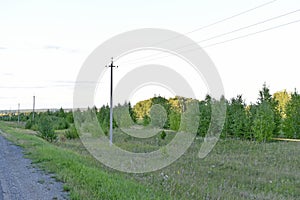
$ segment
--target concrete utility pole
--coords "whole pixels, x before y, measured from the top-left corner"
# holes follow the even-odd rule
[[[33,96],[33,114],[32,119],[34,122],[35,109],[35,96]]]
[[[111,76],[110,91],[110,145],[112,145],[113,137],[113,69],[114,67],[118,67],[119,66],[114,66],[113,63],[113,58],[111,58],[112,60],[111,59],[111,64],[108,66],[106,66],[111,68]]]

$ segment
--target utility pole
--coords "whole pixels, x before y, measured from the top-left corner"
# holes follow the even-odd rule
[[[18,125],[20,122],[20,103],[18,103]]]
[[[33,96],[33,114],[32,119],[34,122],[35,109],[35,96]]]
[[[114,66],[113,63],[113,58],[111,58],[112,60],[111,59],[111,64],[108,66],[106,66],[111,68],[111,75],[110,90],[110,145],[112,145],[113,137],[113,69],[114,67],[118,67],[119,66]]]

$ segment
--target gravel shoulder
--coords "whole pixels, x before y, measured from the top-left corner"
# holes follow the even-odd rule
[[[13,144],[7,140],[2,136],[0,130],[0,200],[41,200],[68,199],[68,193],[63,192],[63,187],[62,183],[58,182],[48,174],[37,168],[36,166],[32,165],[31,160],[24,158],[24,156],[22,148]]]

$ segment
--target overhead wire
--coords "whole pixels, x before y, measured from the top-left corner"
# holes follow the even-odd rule
[[[197,42],[188,44],[174,49],[175,50],[181,49],[185,47],[191,46],[197,44],[198,44],[227,35],[247,29],[256,26],[260,25],[264,23],[268,22],[287,16],[295,13],[300,11],[300,9],[298,9],[293,11],[282,14],[256,23],[239,28],[231,31],[216,35],[202,40]],[[292,24],[299,22],[299,20],[295,20],[287,23],[282,24],[265,29],[257,31],[240,36],[235,37],[233,38],[207,45],[202,47],[203,49],[221,44],[251,36],[257,34],[261,33],[275,29]],[[123,63],[130,64],[134,64],[148,61],[155,60],[167,57],[169,57],[172,55],[157,57],[153,57],[153,55],[152,55],[148,57],[149,59],[133,62],[125,62]],[[181,51],[182,52],[187,52],[198,49],[200,48],[192,48],[194,49],[190,49]],[[159,52],[159,55],[163,54],[165,52]]]
[[[243,15],[256,10],[260,8],[262,8],[275,2],[279,0],[272,0],[249,9],[243,11],[225,18],[200,27],[193,30],[187,32],[183,34],[183,36],[191,34],[192,33],[202,30],[203,30],[216,25],[227,21]],[[177,37],[168,38],[170,39],[163,40],[154,44],[153,45],[153,46],[159,44],[172,40],[174,40],[182,36],[175,36]],[[150,55],[151,57],[162,53],[160,52],[161,53],[156,53],[152,55]],[[140,59],[148,58],[150,56],[147,56],[139,58]],[[128,61],[126,63],[130,62],[132,61]]]

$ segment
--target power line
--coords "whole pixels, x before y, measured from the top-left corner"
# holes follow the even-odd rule
[[[267,2],[254,7],[250,9],[245,10],[241,12],[225,18],[214,22],[203,26],[190,31],[183,34],[183,35],[187,35],[198,31],[203,30],[216,25],[232,19],[245,14],[253,11],[266,6],[275,2],[279,0],[273,0],[268,2]],[[153,46],[159,44],[182,37],[183,36],[176,36],[165,40],[163,40],[154,44],[153,45]],[[158,54],[162,54],[160,53],[155,53],[157,54],[150,55],[150,58],[151,57]],[[141,57],[140,59],[148,58],[149,56],[145,56],[146,57]],[[125,63],[130,62],[132,61],[128,61]]]
[[[252,27],[257,26],[261,24],[275,20],[295,13],[300,11],[300,9],[298,9],[293,11],[285,13],[281,15],[270,18],[256,23],[239,28],[231,31],[216,35],[202,40],[197,42],[188,44],[174,49],[175,50],[182,49],[182,48],[194,45],[196,43],[198,44],[227,35],[244,30]],[[294,21],[283,24],[269,28],[258,31],[234,38],[219,42],[208,45],[202,47],[203,49],[206,48],[231,41],[239,39],[250,36],[256,34],[260,33],[279,28],[283,26],[284,26],[298,22],[298,20],[297,20],[295,21]],[[154,54],[147,57],[150,59],[143,60],[145,59],[138,61],[134,62],[130,62],[130,64],[134,64],[142,62],[149,61],[168,57],[171,55],[158,57],[153,57]],[[192,51],[199,48],[195,48],[191,49],[182,51],[180,52],[187,52]],[[162,52],[159,52],[154,55],[159,55],[164,53]]]
[[[287,16],[295,13],[300,11],[300,9],[298,9],[293,11],[285,13],[281,15],[270,18],[256,23],[242,27],[231,31],[216,35],[212,37],[207,38],[196,42],[197,44],[221,37],[237,32],[262,24]],[[194,45],[194,43],[190,43],[190,44],[185,45],[178,48],[179,49],[193,45]]]
[[[276,29],[292,24],[300,22],[300,18],[299,20],[297,20],[286,23],[280,25],[265,29],[251,33],[245,35],[230,39],[220,42],[208,45],[203,47],[204,48],[206,48],[214,46],[225,43],[239,39],[245,38],[251,36],[261,33],[272,30]]]
[[[185,35],[196,32],[200,30],[205,29],[207,28],[215,25],[229,20],[239,16],[243,15],[247,13],[255,10],[266,6],[277,1],[278,0],[272,0],[274,1],[270,1],[266,3],[262,4],[250,9],[244,11],[239,13],[226,18],[215,22],[199,28],[193,30],[186,33],[185,34]]]
[[[202,49],[208,48],[214,46],[226,43],[236,40],[248,37],[261,33],[276,29],[289,25],[294,24],[300,22],[300,18],[299,20],[297,20],[282,24],[265,29],[258,31],[247,34],[233,38],[219,42],[207,45],[202,47]],[[167,56],[163,56],[150,59],[142,61],[138,61],[131,64],[134,64],[147,61],[155,60],[164,58],[172,56],[173,55],[165,55]],[[188,52],[197,50],[200,48],[192,48],[194,49],[185,50],[178,53],[181,53]]]

